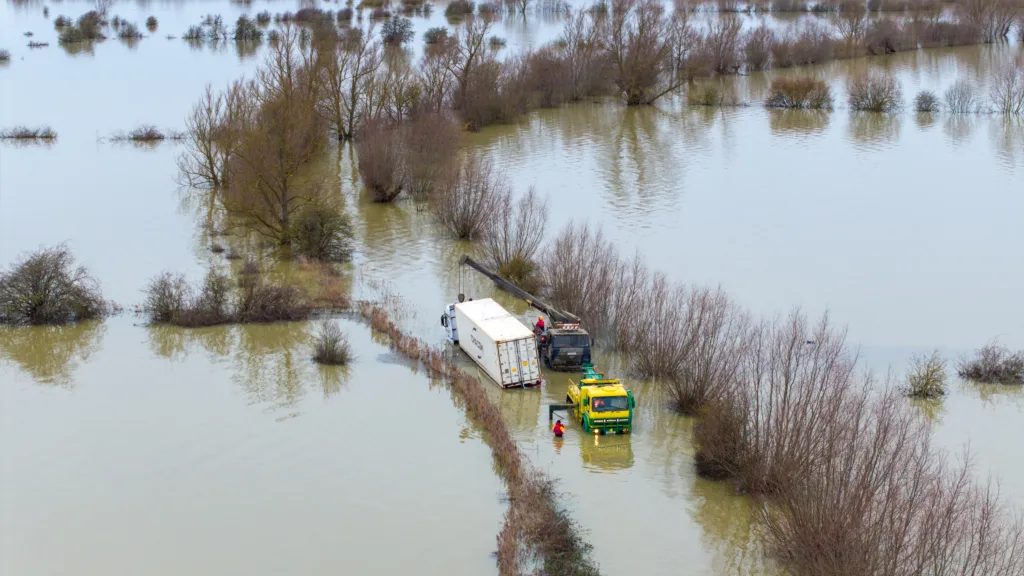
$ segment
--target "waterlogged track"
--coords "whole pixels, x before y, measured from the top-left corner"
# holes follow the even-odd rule
[[[357,359],[346,369],[319,367],[309,361],[308,324],[182,330],[175,328],[144,329],[121,317],[107,321],[101,339],[88,330],[56,340],[48,329],[18,329],[19,343],[12,343],[9,329],[0,329],[0,486],[1,574],[28,576],[46,574],[268,574],[403,573],[422,572],[473,575],[496,573],[492,554],[503,511],[501,481],[492,473],[490,449],[468,432],[471,426],[446,393],[404,363],[382,361],[391,356],[361,323],[342,321]],[[77,360],[56,361],[74,347],[89,353]],[[63,374],[63,387],[39,386]]]

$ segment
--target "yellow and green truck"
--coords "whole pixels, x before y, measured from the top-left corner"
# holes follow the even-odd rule
[[[585,363],[583,367],[584,371],[578,382],[570,378],[567,394],[567,400],[573,407],[576,417],[586,433],[601,434],[627,433],[631,432],[633,415],[636,403],[632,393],[616,378],[608,378],[589,363]]]

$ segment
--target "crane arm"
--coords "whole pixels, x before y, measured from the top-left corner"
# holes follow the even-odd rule
[[[466,255],[460,258],[459,265],[468,265],[493,281],[502,289],[523,300],[536,309],[546,314],[556,323],[580,323],[580,319],[573,314],[559,310],[535,297],[504,278]]]

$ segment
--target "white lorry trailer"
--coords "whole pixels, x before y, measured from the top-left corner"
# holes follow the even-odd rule
[[[493,300],[489,298],[447,305],[441,320],[449,341],[457,345],[467,354],[502,388],[539,386],[542,381],[536,337],[533,332]]]

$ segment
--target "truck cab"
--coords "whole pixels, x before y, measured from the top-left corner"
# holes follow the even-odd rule
[[[538,335],[538,343],[545,366],[556,371],[581,371],[583,366],[591,362],[591,342],[590,335],[577,324],[566,324],[558,323]]]
[[[597,371],[591,364],[586,363],[583,376],[577,383],[570,379],[567,395],[567,400],[574,405],[574,411],[578,420],[586,433],[602,434],[629,433],[632,427],[632,420],[635,402],[631,392],[625,388],[619,380],[614,378],[606,378],[604,374]]]

